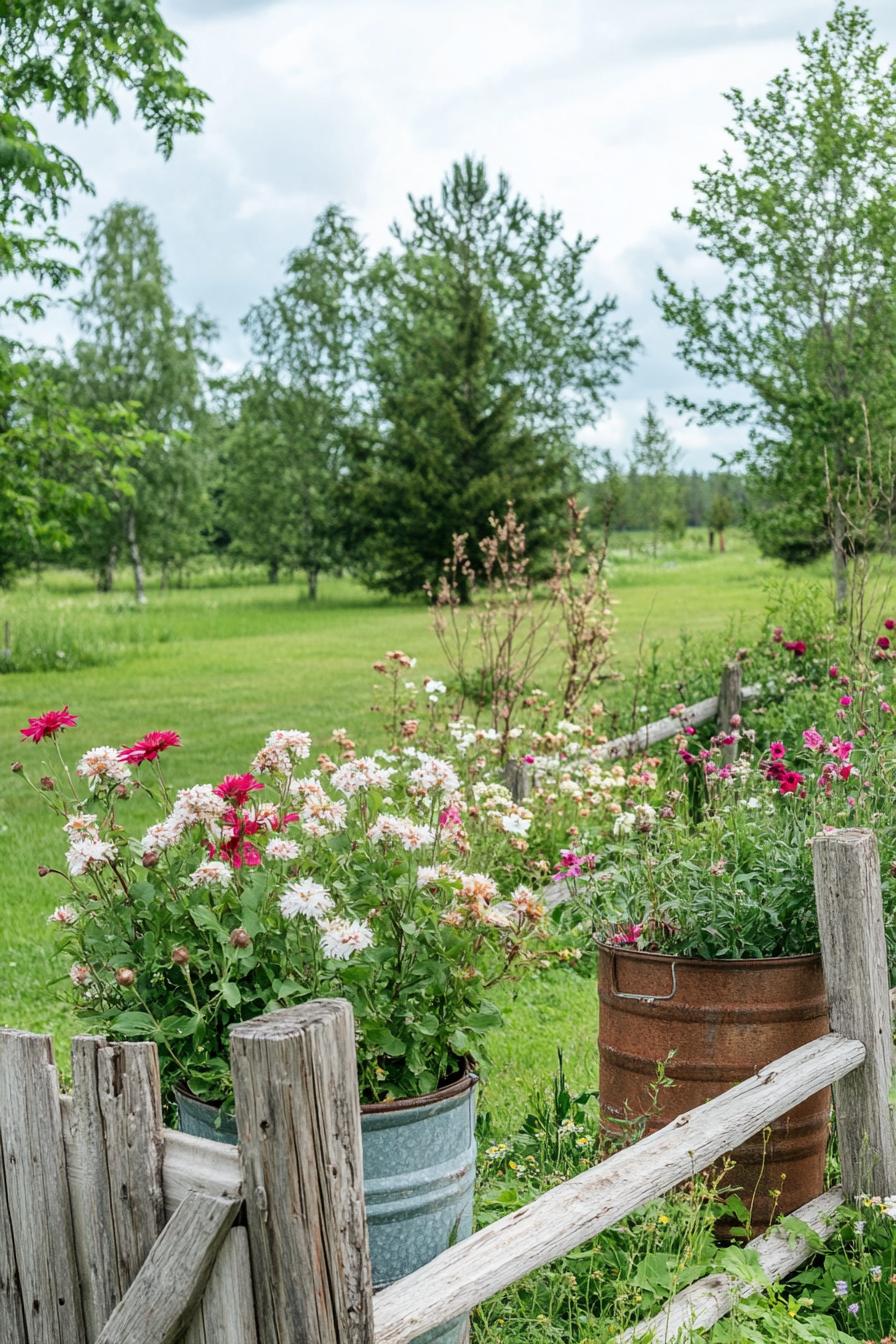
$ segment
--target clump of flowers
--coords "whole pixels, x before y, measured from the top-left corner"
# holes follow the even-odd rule
[[[164,753],[182,744],[176,732],[151,732],[128,747],[101,746],[83,751],[72,773],[58,755],[59,779],[44,775],[39,786],[16,767],[60,818],[65,848],[62,863],[38,870],[64,888],[50,918],[72,959],[70,977],[77,1010],[94,1026],[114,1037],[145,1037],[158,1041],[165,1077],[207,1100],[227,1102],[230,1092],[228,1030],[233,1024],[279,1007],[337,994],[350,1000],[356,1014],[361,1091],[365,1101],[431,1092],[482,1056],[485,1034],[500,1021],[488,991],[497,981],[543,958],[543,908],[531,889],[517,885],[503,895],[492,876],[467,869],[460,780],[452,763],[410,747],[397,754],[359,755],[341,729],[333,736],[345,759],[311,767],[311,738],[301,730],[272,731],[247,770],[171,792],[162,772]],[[77,724],[67,709],[31,719],[22,736],[38,744]],[[157,818],[135,834],[125,823],[127,802],[138,793],[157,807]],[[524,810],[502,802],[501,816],[524,818]]]

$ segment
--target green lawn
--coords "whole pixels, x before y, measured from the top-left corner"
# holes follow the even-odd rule
[[[418,658],[417,675],[446,673],[423,605],[381,600],[346,579],[323,579],[317,605],[297,598],[297,587],[247,583],[224,587],[223,576],[183,590],[152,592],[147,610],[136,610],[126,590],[99,596],[86,576],[49,573],[40,584],[28,580],[0,600],[0,622],[9,621],[14,659],[19,648],[42,647],[54,670],[0,675],[0,738],[7,761],[20,757],[32,767],[43,753],[18,737],[27,715],[68,703],[82,721],[63,741],[69,760],[98,743],[121,744],[155,727],[179,730],[187,748],[170,759],[176,784],[214,779],[229,771],[242,771],[271,727],[310,729],[321,746],[335,725],[370,743],[377,735],[377,722],[369,713],[376,679],[369,664],[389,648],[403,648]],[[756,631],[766,609],[769,587],[781,582],[781,568],[760,558],[749,543],[734,535],[725,556],[707,554],[701,534],[654,559],[623,544],[614,549],[610,577],[619,625],[619,666],[631,668],[639,646],[735,627],[746,637]],[[0,778],[0,835],[3,977],[0,987],[0,1023],[56,1033],[58,1053],[63,1057],[72,1023],[58,997],[59,964],[54,962],[47,915],[64,893],[36,875],[37,864],[59,862],[62,850],[56,824],[21,780],[4,771]],[[564,1049],[573,1083],[587,1085],[595,1076],[596,993],[586,979],[554,973],[509,1007],[506,1029],[494,1044],[493,1080],[488,1105],[499,1124],[511,1124],[530,1085],[551,1075],[558,1045]],[[97,655],[113,659],[94,666],[69,666]]]

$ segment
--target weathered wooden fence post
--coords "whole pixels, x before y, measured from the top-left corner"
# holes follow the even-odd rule
[[[359,1103],[353,1013],[347,1001],[322,1000],[267,1015],[232,1029],[231,1059],[260,1344],[280,1344],[287,1339],[309,1344],[373,1344],[373,1297],[365,1215]]]
[[[0,1031],[0,1338],[4,1344],[82,1344],[85,1337],[63,1142],[60,1094],[50,1038],[13,1030]]]
[[[893,1040],[879,860],[875,835],[869,830],[845,829],[819,834],[812,843],[816,899],[832,1031],[863,1042],[866,1050],[865,1064],[833,1085],[843,1184],[847,1199],[863,1195],[892,1195],[896,1189],[896,1133],[889,1101],[893,1064]]]
[[[739,731],[732,723],[732,718],[741,714],[742,704],[742,666],[740,662],[733,661],[724,664],[720,685],[717,716],[718,729],[720,733],[725,734],[732,732],[737,736]],[[722,761],[731,764],[737,757],[739,745],[736,741],[722,747]]]
[[[509,758],[505,763],[503,771],[503,782],[510,792],[514,802],[518,804],[524,802],[531,792],[531,783],[529,766],[525,761],[515,758]]]

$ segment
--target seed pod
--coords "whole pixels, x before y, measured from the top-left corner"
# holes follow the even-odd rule
[[[50,870],[47,866],[42,864],[38,866],[37,871],[39,877],[44,878],[49,874]]]
[[[129,987],[133,985],[136,979],[135,973],[132,968],[122,967],[116,971],[116,982],[123,987]]]
[[[142,865],[146,868],[152,868],[159,862],[159,855],[154,851],[149,850],[144,853],[142,857]]]
[[[10,767],[11,772],[16,773],[21,773],[23,770],[23,764],[19,761],[14,761]]]
[[[45,791],[55,791],[55,782],[53,778],[49,776],[45,776],[40,779],[40,788]]]
[[[174,964],[181,965],[185,965],[189,963],[190,955],[188,948],[182,945],[178,945],[172,949],[171,955],[171,959]]]
[[[233,930],[230,936],[229,941],[234,948],[246,948],[250,946],[252,942],[252,938],[244,928],[240,927]]]

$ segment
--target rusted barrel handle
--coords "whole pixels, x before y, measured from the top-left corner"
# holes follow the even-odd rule
[[[648,1003],[670,1000],[675,997],[677,990],[677,962],[671,961],[671,974],[672,988],[670,993],[662,995],[649,995],[619,991],[617,980],[617,959],[615,955],[611,959],[612,970],[611,975],[611,992],[614,997]]]

